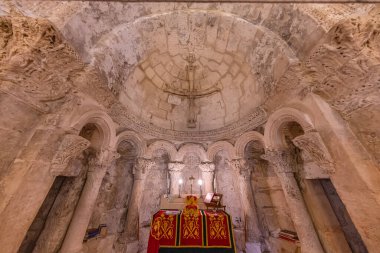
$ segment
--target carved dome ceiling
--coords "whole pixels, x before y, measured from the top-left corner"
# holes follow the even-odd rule
[[[52,21],[78,52],[84,61],[99,69],[108,82],[108,86],[123,105],[126,111],[145,124],[151,124],[156,131],[171,135],[184,136],[190,132],[189,137],[229,134],[257,126],[265,122],[265,104],[272,96],[278,81],[290,67],[298,64],[307,57],[319,41],[338,20],[370,10],[371,5],[359,6],[352,4],[343,5],[279,4],[241,4],[125,3],[116,2],[106,3],[61,2],[57,3],[17,0],[18,4],[28,15],[45,17]]]

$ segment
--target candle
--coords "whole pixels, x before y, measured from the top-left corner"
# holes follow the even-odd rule
[[[181,187],[183,183],[183,180],[181,179],[180,178],[178,182],[179,184],[179,198],[181,198]]]
[[[202,196],[202,186],[203,182],[202,179],[199,179],[198,182],[198,184],[200,188],[200,199]]]

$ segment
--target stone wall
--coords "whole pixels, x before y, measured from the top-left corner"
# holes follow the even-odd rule
[[[57,252],[61,246],[69,253],[85,248],[96,252],[143,252],[146,247],[150,217],[159,207],[160,197],[167,192],[168,164],[177,163],[187,166],[186,171],[198,171],[193,158],[198,156],[200,164],[215,165],[215,189],[224,194],[224,202],[232,216],[239,251],[253,247],[274,252],[292,252],[298,247],[275,238],[279,228],[298,232],[302,249],[312,252],[346,252],[347,248],[340,229],[320,188],[309,181],[329,178],[369,253],[379,246],[379,190],[378,151],[379,89],[378,62],[379,46],[378,6],[369,5],[364,7],[329,5],[323,10],[317,6],[279,5],[182,4],[174,3],[166,7],[160,4],[76,3],[42,4],[32,6],[27,3],[8,5],[0,4],[0,81],[0,243],[4,252],[18,252],[28,230],[33,233],[34,224],[41,224],[38,213],[57,175],[69,177],[62,185],[49,214],[44,216],[45,226],[36,242],[35,252]],[[182,88],[186,83],[186,56],[193,51],[199,72],[195,72],[195,86],[221,89],[195,101],[198,126],[193,131],[185,129],[187,99],[169,95],[159,78],[168,77],[167,84],[177,81]],[[284,142],[286,135],[304,152],[311,165],[306,173],[300,173],[304,185],[297,185],[294,175],[295,169],[287,159],[289,143]],[[269,160],[269,165],[262,166],[254,163],[246,168],[243,161],[248,159],[241,151],[251,139],[262,143],[260,158]],[[109,235],[96,241],[82,242],[86,230],[103,223],[107,224]],[[301,135],[289,137],[286,127],[296,122],[302,128]],[[124,151],[119,149],[124,137],[133,145]],[[77,164],[84,154],[92,156],[86,164]],[[55,25],[44,19],[27,17],[33,15],[49,17]],[[118,15],[118,19],[110,19],[111,10]],[[53,6],[55,17],[49,14]],[[87,129],[95,132],[86,136]]]

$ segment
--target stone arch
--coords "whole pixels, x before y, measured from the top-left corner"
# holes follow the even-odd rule
[[[170,160],[172,160],[176,159],[177,151],[177,150],[174,144],[168,141],[160,140],[158,140],[149,145],[145,153],[144,157],[148,159],[154,158],[153,157],[153,155],[156,150],[161,149],[167,151]]]
[[[207,154],[203,146],[199,144],[192,143],[188,143],[184,145],[178,150],[176,158],[176,161],[183,161],[184,158],[187,153],[195,153],[200,158],[201,162],[205,162],[209,161]]]
[[[235,159],[236,157],[236,151],[233,145],[230,143],[226,141],[219,141],[210,145],[207,150],[207,156],[209,160],[209,161],[213,161],[215,157],[219,152],[223,150],[227,152],[228,156],[229,156],[228,159]]]
[[[79,134],[82,128],[87,124],[94,124],[98,129],[102,137],[102,141],[101,148],[106,148],[115,147],[116,137],[116,133],[113,121],[104,111],[98,110],[92,110],[84,113],[78,118],[72,121],[71,128],[74,132]]]
[[[295,122],[299,124],[305,133],[315,131],[315,130],[312,118],[306,113],[294,108],[286,107],[287,108],[282,108],[278,110],[271,114],[265,126],[264,137],[265,147],[270,149],[275,148],[284,148],[287,146],[285,141],[281,133],[281,129],[286,123]]]
[[[245,148],[247,144],[251,141],[256,141],[260,142],[265,148],[264,136],[260,133],[255,131],[250,131],[243,134],[239,137],[235,143],[235,148],[237,157],[241,158],[244,157]]]
[[[123,141],[128,141],[132,142],[135,146],[137,150],[137,156],[140,157],[144,155],[146,153],[147,147],[145,140],[142,138],[136,133],[132,131],[123,131],[116,136],[117,140],[116,141],[115,149],[117,149],[118,145]]]

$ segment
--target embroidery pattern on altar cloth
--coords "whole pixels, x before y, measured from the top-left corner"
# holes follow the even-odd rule
[[[224,218],[226,218],[222,215],[212,215],[209,217],[210,223],[210,238],[213,239],[226,239],[227,237],[227,227],[226,229]]]
[[[152,224],[151,234],[156,240],[167,239],[172,239],[174,235],[174,216],[172,215],[167,216],[167,217],[163,214],[162,213],[159,217],[155,218],[153,223]]]

